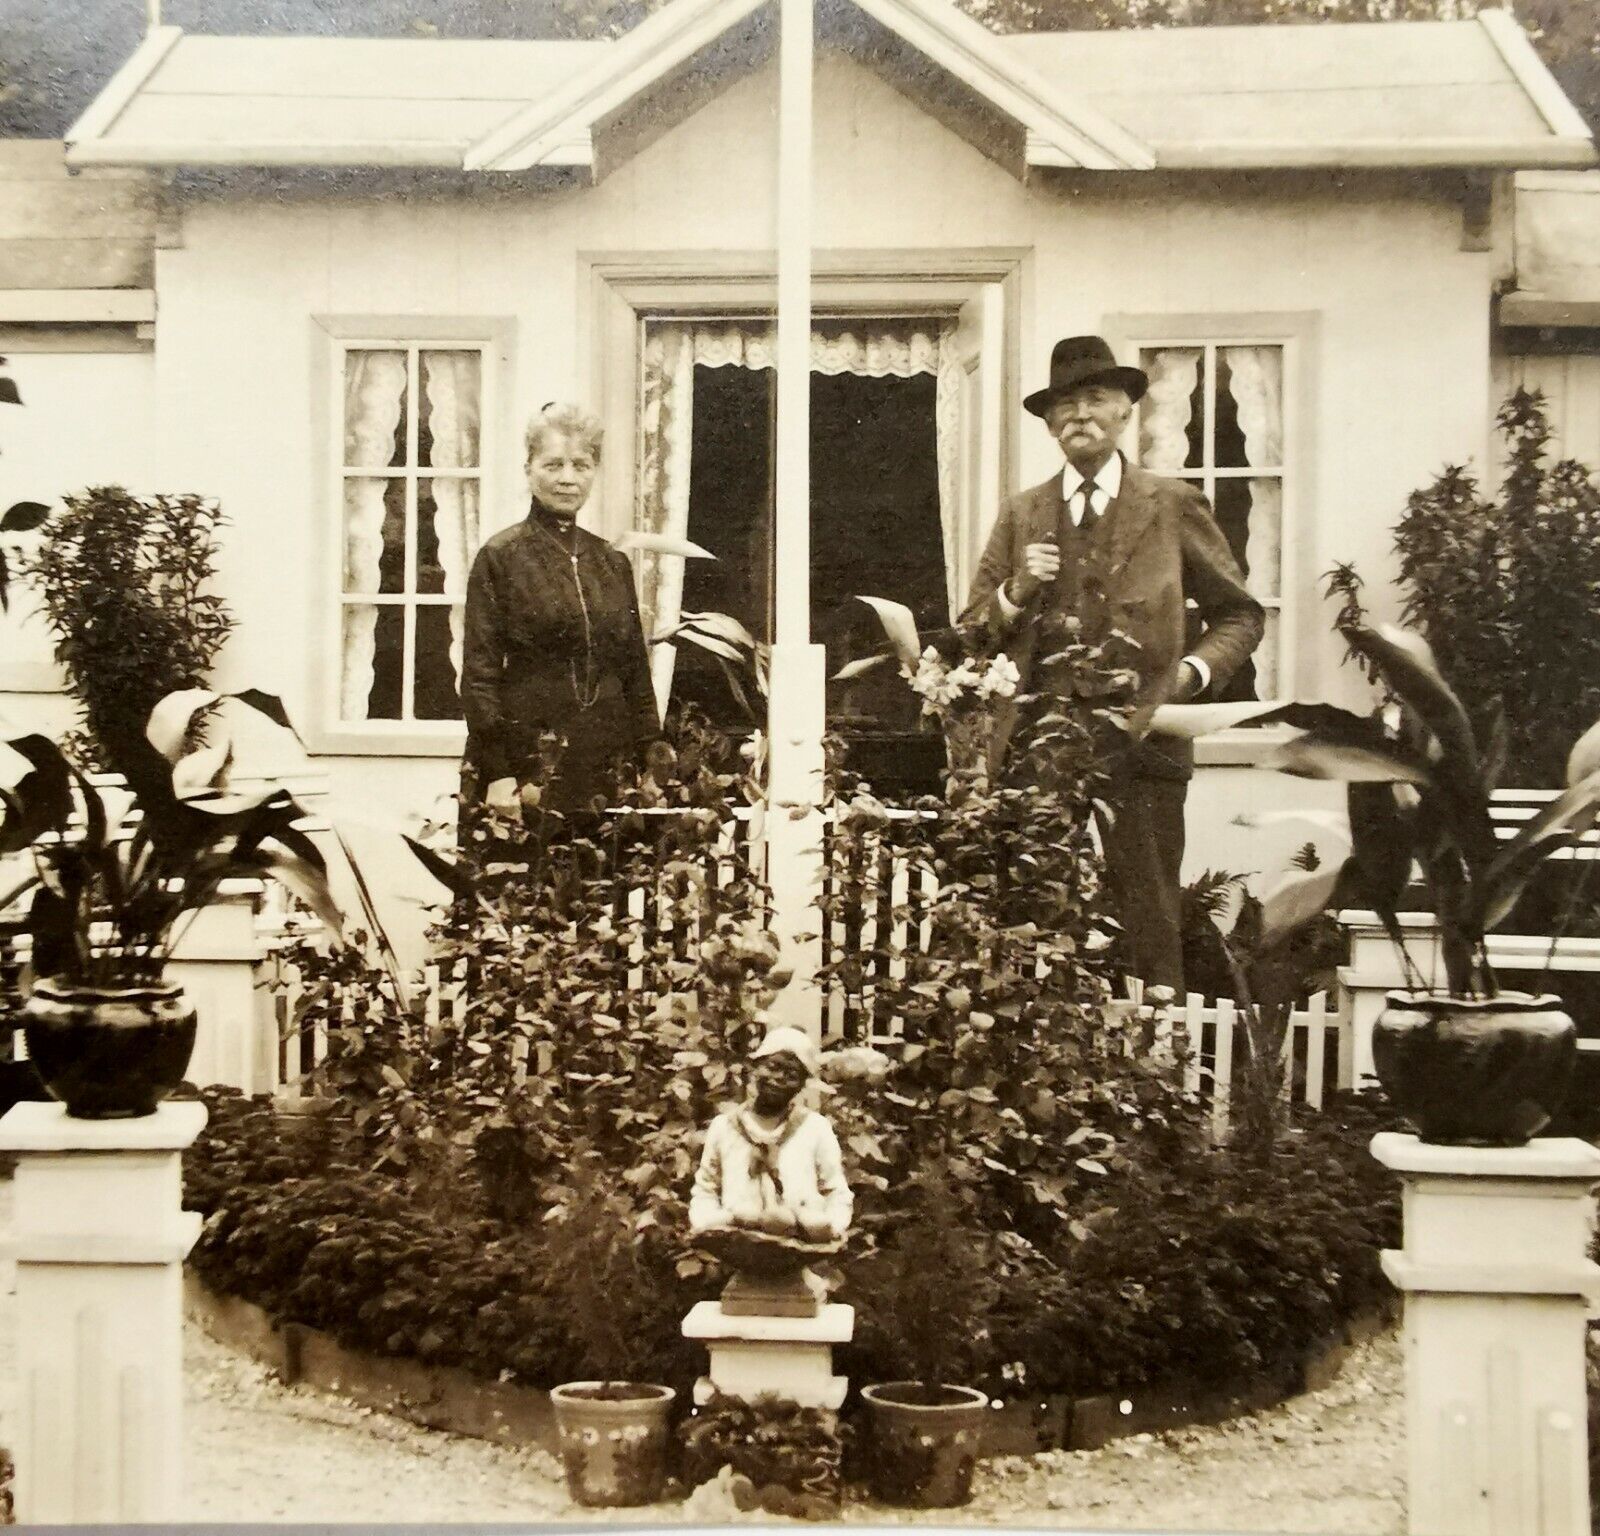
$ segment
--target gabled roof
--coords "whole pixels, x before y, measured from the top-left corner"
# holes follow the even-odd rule
[[[823,0],[842,7],[947,78],[1016,137],[1021,164],[1127,170],[1382,166],[1551,168],[1590,165],[1597,160],[1589,133],[1514,21],[1498,11],[1468,21],[1179,29],[1001,35],[990,33],[946,0]],[[429,166],[489,173],[595,164],[595,140],[654,89],[757,21],[764,0],[675,0],[620,40],[593,42],[201,36],[163,27],[151,34],[68,134],[70,162],[176,166]]]
[[[1154,157],[1135,137],[1094,108],[1045,79],[1004,47],[1004,41],[945,0],[855,0],[855,4],[876,22],[969,87],[1004,117],[1012,120],[1057,163],[1096,169],[1147,169]],[[561,145],[593,132],[603,117],[657,82],[759,8],[767,0],[676,0],[621,39],[608,60],[542,101],[534,102],[466,151],[467,169],[526,170],[542,163]]]

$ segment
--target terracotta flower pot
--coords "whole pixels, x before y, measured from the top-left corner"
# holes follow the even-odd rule
[[[123,988],[78,986],[46,978],[36,981],[21,1010],[28,1055],[45,1088],[76,1118],[123,1118],[149,1115],[183,1081],[196,1039],[196,1014],[176,982]]]
[[[668,1419],[675,1392],[666,1386],[632,1383],[587,1382],[571,1382],[550,1390],[569,1491],[575,1501],[588,1507],[623,1507],[653,1503],[659,1500],[665,1479],[669,1430]]]
[[[1556,997],[1504,992],[1493,998],[1461,998],[1443,994],[1392,991],[1374,1026],[1373,1053],[1378,1078],[1396,1107],[1414,1123],[1422,1140],[1442,1144],[1519,1147],[1541,1131],[1561,1106],[1577,1057],[1575,1025]]]
[[[869,1482],[873,1496],[884,1503],[925,1508],[948,1508],[966,1504],[971,1499],[971,1486],[984,1415],[989,1406],[987,1396],[973,1388],[945,1385],[930,1392],[919,1383],[905,1381],[865,1386],[861,1394],[870,1412]]]

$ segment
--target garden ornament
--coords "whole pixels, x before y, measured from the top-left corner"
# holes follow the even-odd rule
[[[709,1128],[689,1207],[689,1225],[698,1245],[722,1259],[736,1272],[723,1295],[724,1312],[808,1316],[818,1309],[825,1288],[805,1267],[811,1260],[836,1254],[842,1247],[853,1210],[838,1141],[827,1117],[801,1104],[799,1095],[821,1066],[817,1045],[803,1029],[781,1027],[771,1030],[752,1054],[752,1071],[744,1103],[726,1107]]]

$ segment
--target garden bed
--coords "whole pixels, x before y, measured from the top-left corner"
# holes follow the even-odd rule
[[[1127,1175],[1121,1204],[1101,1203],[1083,1232],[1049,1256],[1013,1237],[1008,1279],[979,1362],[978,1383],[1012,1407],[994,1418],[993,1448],[1014,1451],[1101,1443],[1117,1434],[1215,1419],[1296,1392],[1325,1372],[1329,1351],[1388,1301],[1377,1252],[1398,1239],[1398,1199],[1365,1145],[1382,1121],[1362,1100],[1348,1100],[1303,1121],[1265,1165],[1221,1152]],[[368,1378],[375,1406],[447,1415],[417,1421],[479,1434],[542,1437],[544,1389],[585,1374],[558,1306],[541,1281],[547,1235],[536,1213],[514,1221],[475,1213],[471,1196],[429,1200],[401,1178],[354,1168],[337,1145],[339,1126],[286,1126],[265,1102],[213,1096],[213,1120],[186,1163],[187,1199],[207,1217],[191,1261],[191,1299],[230,1341],[274,1363],[287,1379],[339,1380],[343,1391]],[[638,1343],[654,1377],[687,1392],[705,1361],[678,1331],[685,1312],[716,1289],[720,1278],[703,1266],[677,1268],[671,1248],[648,1274],[648,1295],[624,1299],[643,1323]],[[839,1368],[858,1383],[895,1377],[895,1318],[875,1314],[872,1292],[845,1267],[846,1293],[859,1313],[856,1342],[840,1352]]]
[[[209,1337],[269,1367],[285,1386],[308,1385],[421,1426],[509,1445],[533,1446],[559,1455],[555,1422],[547,1391],[509,1383],[490,1382],[457,1367],[430,1366],[347,1348],[326,1333],[294,1323],[279,1324],[261,1308],[236,1297],[216,1295],[192,1272],[185,1275],[185,1312]],[[1351,1321],[1347,1329],[1311,1349],[1286,1372],[1225,1384],[1177,1381],[1133,1389],[1130,1396],[1056,1397],[1041,1402],[1013,1401],[999,1406],[985,1420],[981,1454],[986,1457],[1028,1455],[1060,1450],[1093,1450],[1123,1438],[1218,1422],[1277,1405],[1303,1393],[1321,1390],[1333,1380],[1352,1347],[1392,1321],[1393,1311],[1387,1308]]]

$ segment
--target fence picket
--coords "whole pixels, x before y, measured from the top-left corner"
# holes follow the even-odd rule
[[[1232,1073],[1234,1034],[1237,1017],[1234,1001],[1227,999],[1218,999],[1215,1010],[1216,1027],[1213,1072],[1213,1103],[1212,1112],[1214,1137],[1219,1140],[1226,1138],[1229,1122],[1229,1103]]]
[[[1205,1000],[1201,994],[1191,993],[1186,996],[1183,1018],[1186,1050],[1185,1079],[1185,1092],[1198,1096],[1201,1089],[1201,1063],[1203,1043]]]
[[[1305,1101],[1319,1111],[1323,1105],[1327,1014],[1327,998],[1325,993],[1319,992],[1310,999],[1305,1017],[1305,1030],[1307,1045],[1305,1088]]]

